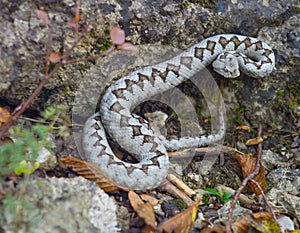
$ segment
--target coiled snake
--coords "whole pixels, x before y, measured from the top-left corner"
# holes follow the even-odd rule
[[[238,67],[247,75],[258,78],[265,76],[271,73],[275,65],[275,57],[271,48],[265,43],[255,38],[231,34],[224,34],[211,37],[204,40],[171,59],[156,65],[147,67],[137,70],[125,77],[118,80],[104,92],[100,105],[100,111],[92,116],[86,121],[83,133],[83,146],[85,154],[88,160],[96,164],[118,184],[129,189],[138,190],[148,190],[157,187],[166,177],[169,166],[169,161],[167,150],[176,150],[189,147],[199,147],[213,143],[223,138],[225,131],[224,119],[221,113],[220,120],[221,127],[217,133],[206,136],[183,138],[176,140],[162,140],[153,133],[145,119],[131,113],[134,107],[153,96],[169,89],[188,79],[206,66],[213,62],[214,70],[228,78],[233,78],[240,75]],[[123,148],[137,158],[138,163],[126,163],[115,156],[107,140],[106,132]]]

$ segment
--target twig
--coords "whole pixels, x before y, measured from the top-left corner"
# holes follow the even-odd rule
[[[47,75],[45,75],[45,77],[39,85],[26,102],[21,104],[14,110],[14,114],[12,115],[10,119],[4,126],[0,133],[0,138],[2,138],[9,129],[17,120],[28,108],[39,94],[43,88],[48,82],[51,76],[53,76],[54,73],[58,71],[58,70],[61,66],[61,64],[59,64],[54,67],[54,69]]]
[[[174,184],[175,186],[179,188],[186,194],[190,197],[196,194],[196,192],[187,186],[182,180],[178,178],[174,175],[172,174],[168,174],[167,176],[167,180]]]
[[[187,158],[194,157],[196,152],[196,155],[200,155],[208,153],[213,153],[218,154],[221,152],[228,154],[238,153],[243,154],[243,153],[239,151],[234,148],[225,146],[219,146],[215,147],[211,146],[213,147],[208,147],[196,148],[186,149],[175,151],[168,152],[169,157],[172,158]]]
[[[263,191],[261,186],[260,185],[256,180],[252,179],[251,178],[251,182],[255,184],[256,186],[260,191],[263,198],[265,202],[265,203],[270,211],[272,215],[273,220],[277,223],[279,227],[280,227],[280,225],[277,218],[273,208],[270,204],[265,194],[264,195],[264,191]],[[280,230],[281,233],[285,233],[281,230],[281,227]]]
[[[242,191],[250,180],[251,180],[259,173],[260,169],[260,163],[262,151],[262,143],[259,143],[257,147],[258,152],[257,150],[256,162],[254,171],[247,176],[243,181],[241,185],[237,190],[234,196],[231,206],[229,210],[228,216],[228,220],[226,223],[226,233],[230,233],[232,232],[231,229],[233,212],[239,196]],[[262,126],[260,125],[258,129],[258,133],[257,136],[260,137],[262,133]]]
[[[182,191],[180,190],[168,181],[164,182],[164,183],[160,185],[160,189],[161,188],[170,193],[173,195],[174,195],[182,199],[188,206],[192,206],[194,202]]]

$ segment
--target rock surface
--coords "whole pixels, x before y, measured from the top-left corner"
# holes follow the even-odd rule
[[[256,124],[260,122],[281,128],[286,121],[287,112],[297,113],[299,95],[285,105],[279,102],[276,94],[278,90],[285,90],[284,95],[280,98],[288,98],[289,92],[288,85],[293,85],[297,88],[299,68],[299,29],[299,7],[297,0],[285,1],[266,1],[250,2],[245,0],[239,1],[185,1],[181,2],[164,0],[156,2],[148,0],[139,1],[131,0],[122,1],[114,0],[106,1],[100,0],[96,1],[83,1],[81,9],[83,23],[89,19],[94,20],[92,32],[83,40],[75,51],[74,56],[88,56],[93,49],[101,39],[107,39],[109,31],[114,25],[118,25],[125,30],[128,40],[135,44],[142,44],[142,51],[147,49],[146,44],[172,45],[177,48],[184,49],[206,37],[221,33],[235,33],[258,37],[271,45],[276,52],[277,70],[264,80],[256,80],[243,76],[235,80],[229,80],[220,81],[227,106],[229,113],[238,105],[244,109],[245,119],[251,123]],[[0,17],[2,31],[1,35],[0,78],[0,99],[3,104],[14,106],[25,100],[36,87],[43,77],[43,71],[48,29],[34,14],[33,9],[42,9],[48,12],[54,29],[52,49],[56,51],[67,48],[73,41],[74,36],[71,28],[67,26],[67,21],[73,18],[74,2],[69,0],[59,1],[12,1],[3,0]],[[62,103],[70,107],[79,84],[88,77],[84,75],[95,66],[89,62],[66,66],[54,76],[31,108],[40,110],[54,103]],[[119,64],[112,55],[111,61],[103,62],[99,60],[96,67],[100,70]],[[289,117],[289,127],[298,122],[297,118]],[[162,50],[162,46],[157,46],[155,55]],[[105,81],[100,79],[97,86],[103,86]],[[131,64],[132,59],[129,52],[127,64]],[[153,57],[152,62],[156,63],[160,56]],[[140,54],[143,58],[150,53]],[[117,75],[123,75],[122,68]],[[110,81],[110,76],[105,77]]]
[[[0,228],[8,233],[13,232],[23,233],[28,232],[34,233],[37,232],[51,232],[55,233],[66,232],[85,232],[106,233],[109,229],[109,232],[118,232],[116,212],[117,208],[115,202],[103,191],[95,184],[81,177],[71,178],[40,178],[30,179],[28,183],[24,182],[19,183],[16,193],[23,193],[19,197],[21,202],[15,201],[13,205],[7,204],[1,207]]]

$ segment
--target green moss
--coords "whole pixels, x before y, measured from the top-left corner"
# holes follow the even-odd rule
[[[100,53],[104,52],[105,51],[111,47],[112,46],[112,42],[108,39],[101,38],[99,39],[98,40],[94,46],[94,49],[97,54]]]
[[[238,125],[242,124],[244,116],[243,115],[245,111],[245,109],[239,104],[232,110],[233,112],[233,117],[227,122],[232,125],[236,124]]]
[[[287,112],[291,113],[295,117],[299,115],[300,111],[300,91],[299,93],[300,87],[300,79],[296,80],[298,81],[292,81],[288,83],[285,89],[281,89],[277,90],[276,95],[276,99],[275,108],[282,111],[283,112]]]
[[[189,7],[190,5],[190,3],[196,4],[204,7],[210,8],[214,8],[216,4],[216,0],[186,0],[181,3],[182,8],[186,8],[185,9]]]
[[[181,199],[174,199],[173,198],[172,203],[178,207],[181,211],[186,209],[187,208],[187,204]]]

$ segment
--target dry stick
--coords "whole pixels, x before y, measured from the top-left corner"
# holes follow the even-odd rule
[[[41,91],[45,85],[46,85],[50,78],[61,66],[61,63],[60,65],[56,65],[49,75],[45,75],[45,77],[43,80],[25,103],[20,104],[14,111],[15,113],[10,119],[4,126],[0,133],[0,138],[2,138],[9,129],[17,120],[28,108],[32,103],[36,96],[38,96]]]
[[[273,219],[278,225],[280,227],[280,225],[277,218],[273,208],[270,204],[265,194],[264,195],[264,191],[263,191],[261,186],[260,185],[256,180],[253,179],[249,180],[256,185],[256,186],[260,191],[263,198],[265,202],[265,203],[269,209],[271,213]],[[284,233],[281,228],[280,228],[280,232],[283,233]]]
[[[231,229],[233,212],[239,196],[241,192],[245,187],[250,180],[252,179],[259,173],[260,169],[260,165],[262,150],[262,143],[259,143],[257,147],[258,147],[256,162],[254,171],[247,176],[243,181],[241,185],[237,190],[234,196],[231,206],[229,210],[228,216],[228,220],[226,223],[226,233],[230,233],[232,232]],[[262,133],[262,126],[260,125],[258,129],[258,133],[257,136],[260,137]]]

